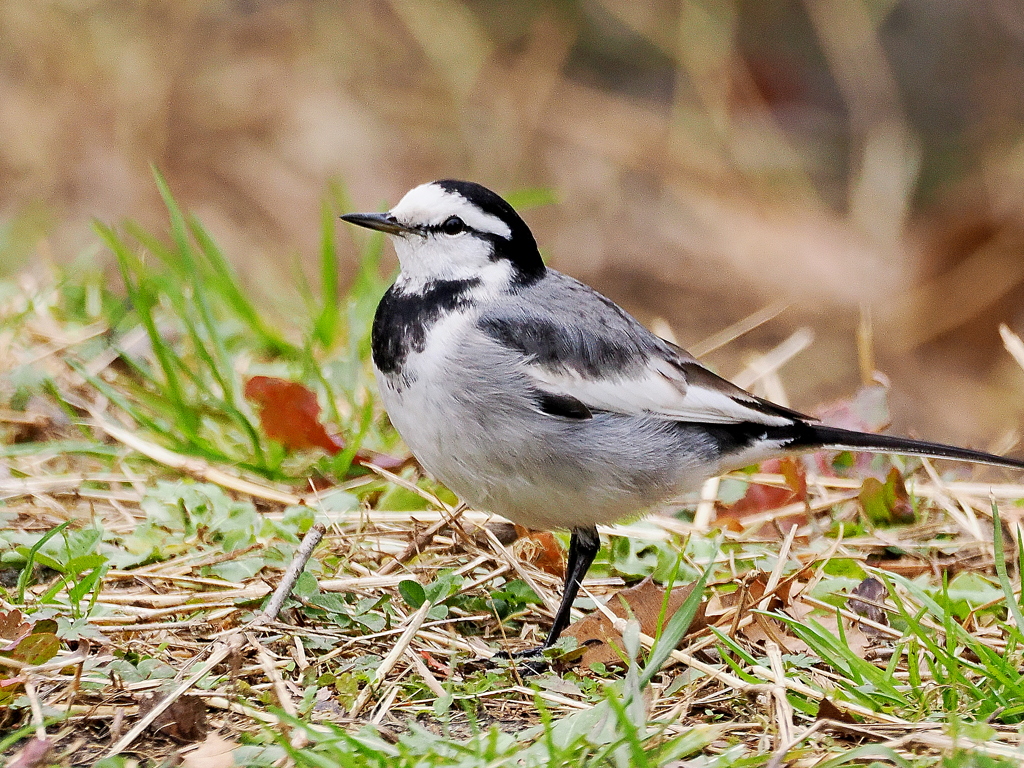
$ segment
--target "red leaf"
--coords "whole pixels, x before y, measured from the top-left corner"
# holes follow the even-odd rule
[[[249,379],[245,387],[245,397],[256,404],[263,431],[268,437],[281,443],[289,450],[320,448],[333,456],[344,448],[344,442],[328,433],[318,419],[321,409],[314,393],[301,384],[267,376],[255,376]]]
[[[443,675],[445,677],[450,677],[452,674],[452,668],[439,661],[429,652],[425,650],[420,650],[419,653],[428,668]]]
[[[751,483],[743,497],[727,508],[727,514],[737,518],[781,508],[797,500],[806,500],[807,495],[805,471],[792,459],[771,459],[761,463],[760,472],[768,474],[783,474],[787,487],[769,486]]]
[[[565,564],[562,554],[562,547],[552,533],[548,531],[535,531],[516,524],[516,530],[518,537],[515,543],[515,550],[519,557],[535,565],[540,569],[559,578],[565,578]]]

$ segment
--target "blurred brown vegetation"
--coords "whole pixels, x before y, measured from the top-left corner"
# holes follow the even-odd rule
[[[685,346],[771,303],[793,303],[793,309],[707,359],[728,376],[741,369],[745,350],[765,350],[804,324],[816,332],[816,342],[786,366],[781,376],[793,406],[804,408],[851,391],[859,381],[855,334],[864,307],[870,308],[876,366],[892,378],[896,428],[991,448],[1024,419],[1024,374],[1000,347],[998,323],[1024,332],[1024,7],[1016,0],[563,0],[374,0],[363,2],[300,0],[4,0],[0,5],[0,275],[98,251],[87,221],[133,218],[158,228],[164,219],[149,165],[162,169],[182,204],[196,211],[259,291],[294,284],[293,258],[315,256],[320,199],[331,179],[342,182],[358,209],[393,203],[412,185],[444,175],[474,179],[504,192],[540,185],[555,190],[560,203],[525,214],[552,264],[596,285],[645,319],[665,317]]]

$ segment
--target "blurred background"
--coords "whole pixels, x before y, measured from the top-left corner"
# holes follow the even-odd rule
[[[896,431],[1001,450],[1014,441],[1024,420],[1024,373],[1001,346],[999,323],[1024,333],[1024,5],[1018,0],[367,0],[47,0],[3,0],[0,4],[0,278],[80,258],[107,259],[88,223],[133,218],[155,229],[167,226],[149,164],[163,171],[182,205],[197,213],[257,292],[282,293],[296,283],[295,264],[315,265],[320,202],[332,180],[340,182],[360,211],[394,204],[410,186],[439,177],[468,177],[504,193],[539,187],[553,190],[557,203],[524,211],[550,264],[594,285],[649,323],[661,317],[687,347],[754,313],[781,314],[704,359],[729,377],[803,327],[815,340],[783,366],[772,392],[803,411],[855,391],[871,367],[886,373]],[[338,237],[355,269],[353,235],[339,224]]]

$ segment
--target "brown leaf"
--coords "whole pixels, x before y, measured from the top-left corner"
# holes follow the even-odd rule
[[[207,708],[205,703],[200,697],[184,694],[171,703],[167,709],[160,713],[149,727],[153,731],[181,743],[197,742],[204,737],[207,731],[206,712]],[[139,715],[144,716],[161,701],[163,697],[150,694],[139,701]]]
[[[585,648],[580,662],[586,666],[599,663],[617,665],[623,663],[619,653],[623,646],[621,634],[616,631],[607,617],[601,611],[596,611],[567,627],[564,634],[577,638],[578,643]],[[608,600],[607,607],[611,613],[620,618],[634,617],[639,623],[643,633],[653,635],[657,632],[666,593],[664,588],[656,584],[649,576],[636,586],[620,590]],[[683,604],[694,588],[694,583],[674,588],[668,598],[663,617],[664,622],[668,621]],[[687,633],[691,634],[705,627],[704,610],[706,603],[702,602]]]
[[[517,524],[515,528],[517,535],[513,548],[514,552],[522,559],[535,565],[543,571],[560,578],[565,578],[565,564],[562,553],[562,548],[556,537],[549,531],[533,531]]]
[[[215,733],[210,733],[199,746],[183,755],[181,764],[186,768],[232,768],[235,764],[232,751],[240,745],[236,742],[227,740]]]
[[[848,601],[848,606],[851,611],[874,622],[888,626],[887,616],[885,611],[877,605],[871,603],[882,603],[887,595],[887,589],[881,581],[874,577],[869,576],[854,588]],[[879,630],[869,626],[860,627],[868,634],[879,634]],[[855,599],[857,596],[872,601],[870,603]]]
[[[851,716],[848,712],[840,709],[828,699],[826,698],[820,701],[818,710],[815,720],[829,720],[851,724],[856,724],[858,721]]]
[[[32,624],[23,620],[23,615],[17,608],[6,612],[0,612],[0,640],[4,641],[0,650],[7,651],[13,650],[22,639],[30,634],[32,630]]]
[[[246,383],[244,394],[247,399],[256,404],[263,432],[289,450],[300,450],[319,448],[331,455],[335,455],[344,449],[344,442],[340,437],[329,434],[319,420],[321,409],[314,392],[299,383],[268,376],[253,376]],[[412,458],[402,458],[367,450],[359,450],[353,458],[353,464],[360,465],[372,464],[390,471],[398,471],[410,464]]]
[[[779,470],[785,479],[787,486],[793,493],[796,500],[807,502],[808,497],[808,491],[807,484],[806,469],[803,464],[791,457],[787,457],[779,460]]]
[[[746,494],[736,502],[726,507],[730,515],[741,519],[747,515],[764,512],[786,506],[799,498],[798,491],[806,499],[806,482],[792,459],[771,459],[762,463],[760,468],[763,473],[774,474],[783,474],[786,478],[788,487],[778,487],[752,483],[748,486]]]
[[[301,384],[267,376],[254,376],[249,379],[245,386],[244,397],[256,404],[263,431],[267,436],[283,445],[289,450],[299,450],[317,447],[332,455],[342,450],[344,445],[341,440],[328,434],[319,420],[320,408],[315,393]]]
[[[806,472],[802,464],[791,458],[767,460],[760,465],[760,470],[765,473],[782,474],[787,484],[783,487],[750,483],[743,497],[730,505],[719,504],[716,519],[716,524],[739,532],[747,529],[745,518],[752,515],[765,513],[785,507],[795,502],[806,502],[808,497],[806,478]],[[792,524],[803,525],[807,522],[807,515],[787,515],[785,522],[786,529]],[[765,529],[765,535],[771,536],[773,532],[778,538],[783,537],[779,525],[765,527],[763,522],[760,527]]]

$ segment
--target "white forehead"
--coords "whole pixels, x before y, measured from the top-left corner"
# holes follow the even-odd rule
[[[400,222],[410,225],[428,226],[439,225],[451,216],[458,216],[472,229],[496,235],[507,239],[511,238],[511,229],[502,219],[484,211],[456,192],[448,191],[434,183],[426,183],[409,191],[390,212]]]

